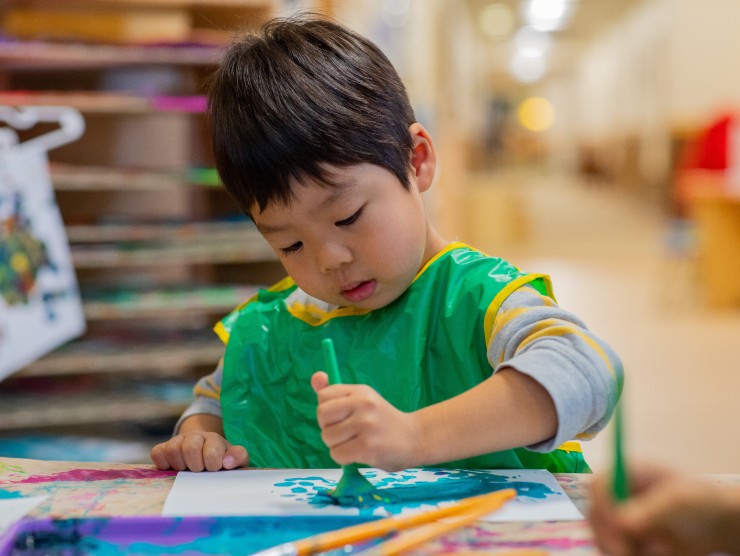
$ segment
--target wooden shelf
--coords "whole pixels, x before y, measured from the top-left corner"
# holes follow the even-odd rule
[[[152,224],[140,223],[118,224],[82,225],[70,225],[66,226],[67,239],[73,243],[128,242],[139,241],[179,241],[202,242],[252,241],[262,238],[250,222],[201,222],[199,223],[169,224]]]
[[[168,41],[205,41],[210,44],[224,44],[229,41],[230,31],[247,26],[256,26],[274,13],[275,0],[197,0],[191,1],[169,0],[75,0],[71,5],[54,0],[3,0],[4,26],[11,34],[24,39],[42,38],[58,40],[74,39],[99,43],[136,43],[147,44]]]
[[[228,241],[199,241],[174,243],[158,246],[137,247],[129,251],[123,249],[119,246],[113,247],[107,246],[77,245],[72,247],[72,259],[76,268],[83,269],[149,266],[222,264],[276,261],[278,257],[261,236],[248,244],[243,243],[243,238],[232,238]],[[244,233],[244,237],[253,235]]]
[[[79,8],[100,7],[108,7],[122,9],[136,7],[148,9],[165,8],[181,8],[216,7],[232,9],[271,9],[276,3],[272,0],[75,0],[74,5]],[[56,7],[60,4],[58,0],[4,0],[8,6],[36,7],[52,6]]]
[[[10,397],[6,395],[0,397],[0,404],[3,409],[0,431],[8,431],[49,427],[89,425],[104,423],[137,422],[148,422],[153,420],[178,417],[188,405],[188,400],[172,401],[147,397],[140,394],[130,393],[117,395],[102,391],[83,395],[66,395],[62,397],[55,396],[54,402],[50,403],[48,396],[35,396],[27,395]]]
[[[148,291],[120,290],[110,293],[102,293],[94,299],[84,300],[84,311],[87,320],[146,319],[169,319],[213,313],[224,314],[247,300],[257,293],[257,287],[215,286],[201,288],[161,289]]]
[[[203,372],[214,368],[223,354],[223,345],[211,329],[216,320],[250,298],[261,284],[277,280],[281,274],[275,253],[225,191],[214,168],[211,142],[205,117],[205,79],[217,67],[233,32],[257,27],[280,11],[280,0],[0,0],[0,104],[10,106],[65,106],[78,109],[85,116],[85,133],[79,140],[49,152],[49,169],[77,273],[88,328],[85,336],[50,353],[8,378],[0,392],[0,431],[23,431],[100,424],[112,429],[118,424],[176,418],[192,399],[192,385]],[[53,126],[47,123],[17,132],[23,142]],[[168,383],[142,384],[142,378],[168,378]]]
[[[22,70],[39,70],[104,69],[126,66],[150,66],[154,65],[175,66],[216,66],[224,52],[223,46],[183,44],[159,45],[101,45],[66,43],[39,41],[0,42],[0,63],[5,69]]]
[[[120,93],[94,92],[89,93],[77,92],[5,91],[0,93],[0,104],[16,107],[25,106],[65,106],[77,109],[84,113],[113,114],[126,114],[130,115],[143,114],[169,113],[174,112],[200,114],[206,111],[206,99],[203,95],[183,96],[155,96],[149,97],[137,96]]]
[[[221,187],[215,168],[189,168],[182,171],[160,171],[137,168],[120,168],[100,166],[88,166],[59,163],[55,162],[50,165],[52,182],[56,191],[119,191],[142,190],[177,190],[188,187]]]
[[[205,366],[214,368],[223,354],[223,345],[214,333],[198,335],[181,339],[160,339],[154,334],[150,339],[138,341],[134,343],[108,342],[97,340],[83,340],[72,343],[59,349],[20,371],[16,376],[21,377],[61,376],[81,374],[149,373],[161,375],[177,375],[194,366]]]

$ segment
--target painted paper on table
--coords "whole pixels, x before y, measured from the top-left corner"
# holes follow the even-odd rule
[[[278,545],[314,535],[367,522],[370,518],[343,516],[323,517],[291,516],[196,517],[184,518],[115,516],[109,517],[56,519],[51,518],[27,519],[15,524],[4,534],[0,533],[0,556],[26,554],[105,556],[118,555],[161,556],[251,554]]]
[[[486,521],[504,521],[583,520],[582,516],[551,473],[543,470],[471,470],[449,469],[411,469],[396,473],[389,473],[374,469],[361,469],[362,473],[380,490],[393,495],[394,503],[378,501],[351,507],[331,505],[322,492],[335,487],[341,475],[341,469],[300,469],[256,470],[247,469],[206,473],[179,472],[164,506],[163,515],[174,516],[315,515],[390,515],[430,509],[466,497],[508,488],[516,488],[518,496],[499,511],[485,517]]]
[[[73,266],[62,220],[51,186],[45,144],[37,139],[16,145],[9,141],[0,141],[0,380],[68,340],[80,335],[85,329],[84,317]],[[25,121],[26,112],[8,112],[5,106],[6,111],[0,112],[0,120],[18,118]],[[7,128],[0,128],[6,139],[11,131]]]
[[[19,495],[13,492],[10,492],[0,489],[0,534],[12,525],[21,519],[37,505],[47,497],[45,496],[32,496],[28,497]]]

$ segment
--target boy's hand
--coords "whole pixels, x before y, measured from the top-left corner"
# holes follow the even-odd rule
[[[400,411],[394,407],[369,386],[340,384],[329,386],[326,372],[317,372],[312,376],[311,384],[318,396],[317,419],[322,432],[322,439],[329,448],[332,459],[340,464],[361,463],[389,471],[397,471],[410,466],[410,456],[415,453],[414,442],[420,437],[417,433],[418,427],[413,414]]]
[[[215,432],[199,431],[190,431],[176,436],[153,447],[150,456],[155,465],[160,469],[173,469],[179,471],[187,470],[198,472],[205,470],[210,471],[217,471],[223,469],[232,469],[248,464],[248,455],[245,447],[230,444],[223,436]]]

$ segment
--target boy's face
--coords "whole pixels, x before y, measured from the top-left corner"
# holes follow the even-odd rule
[[[441,247],[430,232],[418,183],[412,173],[410,190],[405,189],[394,174],[377,165],[360,164],[344,168],[330,167],[332,181],[337,185],[325,186],[312,182],[293,184],[294,197],[290,204],[270,203],[262,213],[254,209],[252,216],[258,228],[273,248],[290,276],[308,294],[334,305],[376,309],[391,303],[406,290],[420,269]]]

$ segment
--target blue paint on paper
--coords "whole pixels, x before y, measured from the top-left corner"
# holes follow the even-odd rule
[[[329,494],[337,484],[320,477],[290,478],[274,486],[292,487],[297,484],[305,484],[310,481],[311,486],[307,488],[307,495],[296,495],[295,499],[315,507],[340,506],[359,509],[359,515],[396,514],[408,508],[415,508],[492,492],[509,488],[515,488],[519,501],[547,499],[547,497],[561,495],[543,483],[520,480],[521,476],[516,474],[506,475],[484,470],[462,470],[428,469],[435,479],[423,481],[415,474],[410,472],[390,473],[379,479],[376,471],[370,470],[363,474],[376,486],[376,491],[364,495],[336,497]]]
[[[21,493],[13,491],[3,490],[5,489],[0,489],[0,499],[4,499],[19,498],[23,496]]]

